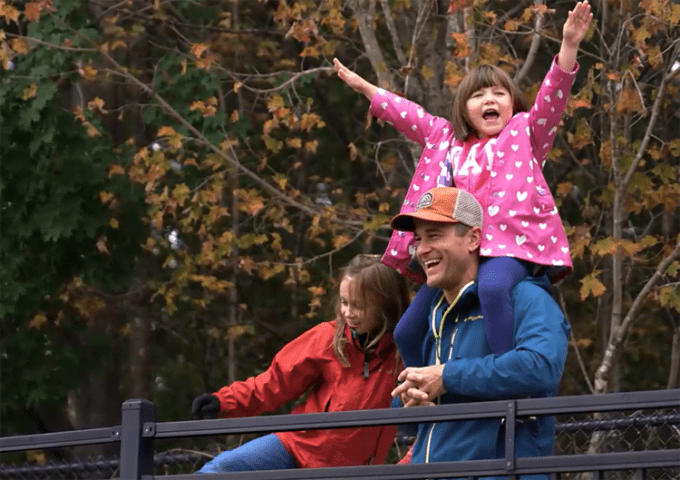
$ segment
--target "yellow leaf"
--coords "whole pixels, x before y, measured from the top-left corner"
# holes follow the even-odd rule
[[[302,144],[302,142],[300,138],[296,137],[295,138],[291,138],[286,140],[287,145],[291,148],[297,149],[301,148]]]
[[[38,88],[36,84],[33,84],[23,90],[22,95],[22,99],[24,100],[28,100],[32,98],[36,97]]]
[[[305,143],[305,150],[310,152],[312,153],[316,153],[319,143],[317,140],[312,140],[314,141],[309,141]]]
[[[121,165],[115,164],[110,167],[108,174],[108,178],[110,178],[115,175],[125,175],[125,170]]]
[[[190,50],[193,55],[198,58],[200,58],[205,51],[207,50],[208,46],[208,44],[202,43],[191,44]]]
[[[277,110],[284,107],[285,105],[283,97],[279,95],[273,95],[269,100],[267,104],[267,107],[270,112],[273,111]]]
[[[112,218],[109,221],[109,225],[114,229],[118,229],[119,225],[118,219]]]
[[[12,22],[18,23],[19,14],[20,14],[19,10],[14,7],[14,6],[7,4],[3,1],[4,2],[0,2],[0,15],[5,18],[5,22],[9,24],[11,20]]]
[[[434,70],[430,67],[426,65],[424,65],[421,69],[421,74],[425,80],[429,80],[433,78],[435,74]]]
[[[39,313],[35,315],[34,315],[30,321],[29,322],[29,328],[37,330],[41,329],[47,322],[47,318],[44,313]]]
[[[306,131],[310,130],[314,127],[321,128],[325,126],[325,122],[322,120],[320,116],[314,113],[310,113],[306,114],[303,114],[300,121],[300,127],[302,131]]]
[[[351,239],[347,236],[343,235],[338,235],[333,238],[333,245],[335,248],[339,248],[347,244],[350,240]]]
[[[581,300],[585,300],[589,296],[597,297],[602,295],[606,292],[606,288],[602,282],[596,277],[601,272],[595,271],[580,280],[582,285],[580,291]]]
[[[96,78],[97,74],[97,70],[94,68],[88,65],[87,65],[78,69],[79,74],[84,78],[87,80],[92,80]]]
[[[171,136],[175,134],[175,130],[171,127],[167,126],[163,126],[158,129],[157,135],[158,137]]]
[[[612,237],[607,237],[597,242],[590,247],[591,252],[596,255],[603,256],[608,255],[612,255],[616,252],[617,248],[617,244],[616,240]]]
[[[103,114],[104,114],[108,113],[106,109],[104,107],[104,100],[99,97],[95,97],[95,98],[88,102],[88,109],[92,111],[98,111]]]
[[[100,200],[102,204],[107,204],[114,196],[111,192],[105,191],[100,191],[99,194]]]
[[[370,231],[377,231],[381,227],[389,223],[389,217],[385,215],[371,215],[368,220],[364,223],[363,228]]]
[[[22,38],[13,38],[10,43],[10,47],[16,52],[20,54],[24,54],[28,53],[29,46],[28,45]]]

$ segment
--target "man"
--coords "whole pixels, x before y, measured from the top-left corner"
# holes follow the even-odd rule
[[[445,404],[520,398],[553,396],[562,374],[567,352],[569,327],[550,293],[550,283],[545,275],[523,279],[513,290],[514,325],[511,350],[501,355],[494,355],[486,340],[475,280],[479,264],[479,248],[483,215],[481,207],[471,194],[453,187],[433,188],[420,198],[415,212],[398,215],[390,222],[393,229],[414,232],[417,243],[416,257],[426,272],[428,286],[439,289],[431,305],[427,325],[416,324],[398,327],[394,337],[398,345],[410,358],[419,358],[419,364],[405,369],[399,376],[401,384],[391,393],[406,406]],[[412,450],[412,463],[505,458],[504,425],[500,418],[419,424],[417,438]],[[518,420],[515,432],[515,455],[519,457],[547,455],[552,454],[554,436],[554,420],[551,416]],[[422,344],[414,345],[413,338],[422,339]]]

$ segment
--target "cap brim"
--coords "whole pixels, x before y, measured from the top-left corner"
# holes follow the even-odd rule
[[[419,219],[429,221],[440,223],[460,223],[459,221],[450,217],[429,211],[424,210],[414,212],[405,214],[400,214],[394,217],[390,223],[390,225],[394,230],[414,232],[415,228],[415,219]]]

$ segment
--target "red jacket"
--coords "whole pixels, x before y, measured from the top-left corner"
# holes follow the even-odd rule
[[[395,362],[396,347],[391,334],[384,334],[375,351],[368,355],[368,377],[364,378],[364,352],[351,338],[348,326],[345,333],[349,341],[346,348],[346,355],[351,367],[343,367],[331,347],[336,323],[332,321],[315,326],[286,345],[276,355],[267,371],[255,377],[226,386],[215,392],[221,403],[220,417],[253,416],[274,410],[284,403],[297,398],[311,388],[308,398],[295,408],[292,413],[310,413],[385,408],[391,407],[391,390],[396,386],[397,366]],[[287,451],[292,455],[299,467],[306,468],[371,464],[382,464],[394,439],[396,428],[392,426],[282,432],[276,433]]]

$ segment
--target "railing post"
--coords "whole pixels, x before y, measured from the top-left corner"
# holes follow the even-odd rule
[[[516,400],[510,400],[506,406],[505,427],[505,462],[506,460],[505,469],[509,472],[515,469],[515,433],[516,411]]]
[[[123,480],[139,480],[145,475],[154,475],[154,462],[153,437],[143,437],[144,423],[156,421],[156,408],[152,402],[142,399],[129,399],[122,404],[121,438],[120,447],[120,473],[119,478]]]

